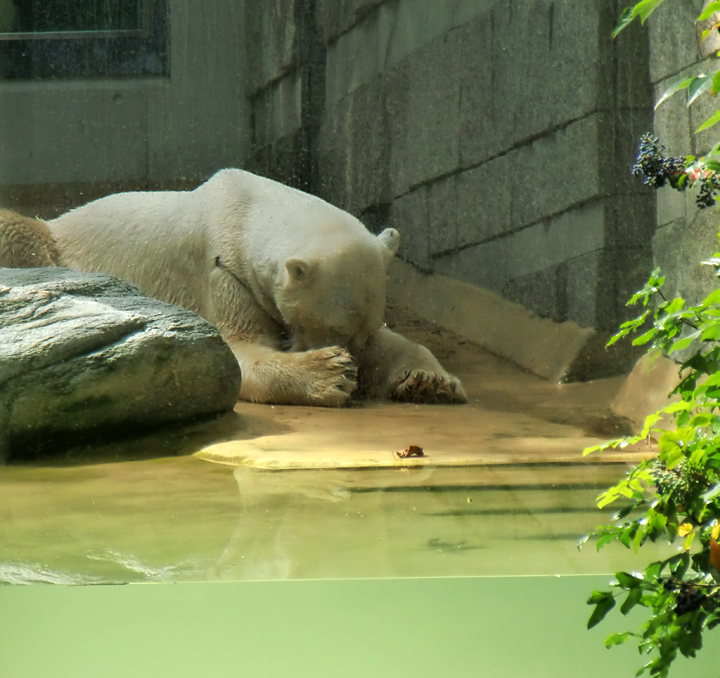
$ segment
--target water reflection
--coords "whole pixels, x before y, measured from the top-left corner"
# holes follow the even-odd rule
[[[52,582],[101,583],[262,579],[607,573],[633,567],[633,554],[610,545],[597,554],[591,545],[579,553],[575,542],[610,515],[596,510],[595,497],[624,473],[635,452],[582,458],[581,450],[608,435],[596,423],[608,421],[606,412],[622,380],[560,385],[537,378],[466,343],[457,345],[447,363],[450,370],[463,375],[471,402],[461,407],[421,406],[367,402],[350,408],[270,407],[241,402],[234,413],[218,420],[110,444],[68,451],[63,457],[0,468],[0,581],[16,583]],[[401,459],[394,452],[414,443],[424,448],[425,457]],[[407,334],[437,350],[450,340]],[[652,545],[643,548],[643,563],[653,556]]]
[[[632,566],[632,554],[610,546],[597,554],[591,546],[578,553],[576,539],[606,517],[594,507],[595,496],[620,470],[619,465],[512,465],[445,468],[440,467],[274,471],[212,464],[190,457],[182,457],[59,468],[10,467],[0,470],[0,581],[7,583],[102,583],[311,578],[601,573]]]

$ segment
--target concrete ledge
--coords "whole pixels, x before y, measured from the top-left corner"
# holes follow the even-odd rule
[[[473,285],[440,275],[424,275],[407,263],[397,260],[391,266],[388,284],[388,303],[406,309],[414,316],[437,324],[497,355],[508,359],[520,366],[551,381],[584,380],[619,372],[612,369],[615,360],[603,349],[606,337],[572,322],[559,323],[539,316],[519,305],[508,301],[496,294]],[[607,370],[603,374],[603,361]]]
[[[680,381],[678,364],[666,357],[660,356],[653,360],[644,355],[637,363],[625,381],[621,389],[612,404],[611,408],[615,414],[628,420],[638,432],[642,429],[646,416],[670,404],[679,398],[669,399],[668,395],[677,386]],[[672,417],[667,414],[657,425],[662,426],[672,426]]]

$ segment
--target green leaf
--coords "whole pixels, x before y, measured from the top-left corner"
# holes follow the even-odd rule
[[[630,590],[625,600],[621,606],[620,610],[623,615],[627,615],[632,608],[639,603],[643,595],[643,591],[641,587],[637,587]]]
[[[697,76],[689,86],[688,89],[688,97],[687,106],[689,107],[698,97],[709,89],[713,82],[713,78],[710,78],[708,74],[702,74]]]
[[[703,328],[701,336],[701,341],[716,341],[720,339],[720,323],[715,322],[707,327]]]
[[[720,289],[716,289],[711,293],[703,300],[702,305],[705,306],[711,306],[720,303]]]
[[[605,641],[605,647],[608,648],[624,643],[633,635],[631,632],[626,631],[621,633],[614,633],[607,637]]]
[[[690,457],[689,462],[691,466],[698,466],[705,456],[706,452],[705,448],[700,447],[694,451]]]
[[[673,343],[667,351],[671,353],[674,352],[681,351],[689,347],[698,337],[700,332],[699,330]]]
[[[612,593],[605,591],[599,591],[593,590],[590,596],[586,602],[587,605],[596,604],[604,600],[609,597],[609,599],[613,597]]]
[[[614,38],[625,28],[634,20],[635,16],[634,12],[634,8],[626,8],[622,13],[620,17],[619,21],[612,33],[612,37]]]
[[[720,484],[717,484],[712,488],[708,491],[702,495],[702,501],[706,504],[711,501],[720,494]]]
[[[632,589],[638,587],[642,583],[642,579],[639,578],[629,573],[625,572],[618,572],[614,574],[619,584],[623,589]]]
[[[689,633],[682,634],[679,639],[679,648],[684,657],[695,657],[698,650],[702,649],[702,629],[700,625],[698,625]]]
[[[615,541],[618,537],[618,533],[607,533],[600,536],[597,541],[596,546],[596,550],[599,551],[603,546],[612,541]]]
[[[688,423],[688,427],[701,427],[708,426],[714,419],[713,415],[706,413],[700,413],[693,416]],[[694,457],[696,453],[694,453],[693,456]]]
[[[712,127],[717,124],[720,120],[720,110],[718,110],[699,127],[695,132],[696,134],[701,132]]]
[[[655,111],[663,103],[672,96],[678,92],[689,87],[691,83],[695,80],[695,76],[681,76],[672,80],[669,86],[659,99],[655,104]]]
[[[633,541],[637,534],[641,531],[638,524],[631,524],[628,528],[623,530],[620,536],[620,541],[626,548],[630,548]]]
[[[709,3],[698,17],[697,21],[703,21],[710,18],[715,12],[720,11],[720,2],[715,1]]]
[[[633,10],[634,14],[639,16],[643,25],[651,14],[661,5],[664,0],[642,0],[637,3]]]
[[[642,345],[652,340],[657,333],[658,329],[653,328],[646,332],[632,341],[632,344],[635,346]]]
[[[660,574],[663,565],[662,561],[655,561],[648,566],[645,571],[644,576],[645,579],[651,581],[656,581]]]
[[[682,553],[669,559],[671,572],[677,579],[682,579],[687,571],[690,563],[690,553]]]
[[[601,509],[618,499],[620,495],[618,490],[615,488],[610,488],[612,489],[600,495],[597,501],[597,506]]]
[[[586,628],[591,629],[604,619],[608,612],[615,606],[616,602],[612,594],[608,593],[603,598],[596,603],[596,606],[589,619]]]

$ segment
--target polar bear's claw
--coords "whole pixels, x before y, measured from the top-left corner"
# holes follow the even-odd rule
[[[402,402],[423,403],[467,403],[467,397],[459,380],[447,374],[437,374],[421,370],[413,370],[404,373],[396,380],[391,393],[391,398]]]
[[[336,346],[325,348],[308,352],[309,359],[306,366],[310,377],[308,388],[310,392],[309,395],[315,405],[335,407],[348,404],[351,394],[357,389],[357,368],[350,354],[343,348]]]

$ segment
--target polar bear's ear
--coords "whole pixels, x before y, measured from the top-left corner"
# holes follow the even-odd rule
[[[388,261],[397,253],[400,241],[400,234],[395,228],[387,228],[380,233],[377,237],[382,244],[388,251]]]
[[[291,283],[300,283],[306,281],[311,272],[311,265],[307,262],[301,259],[296,258],[293,258],[286,260],[285,265],[288,277],[288,281]]]

